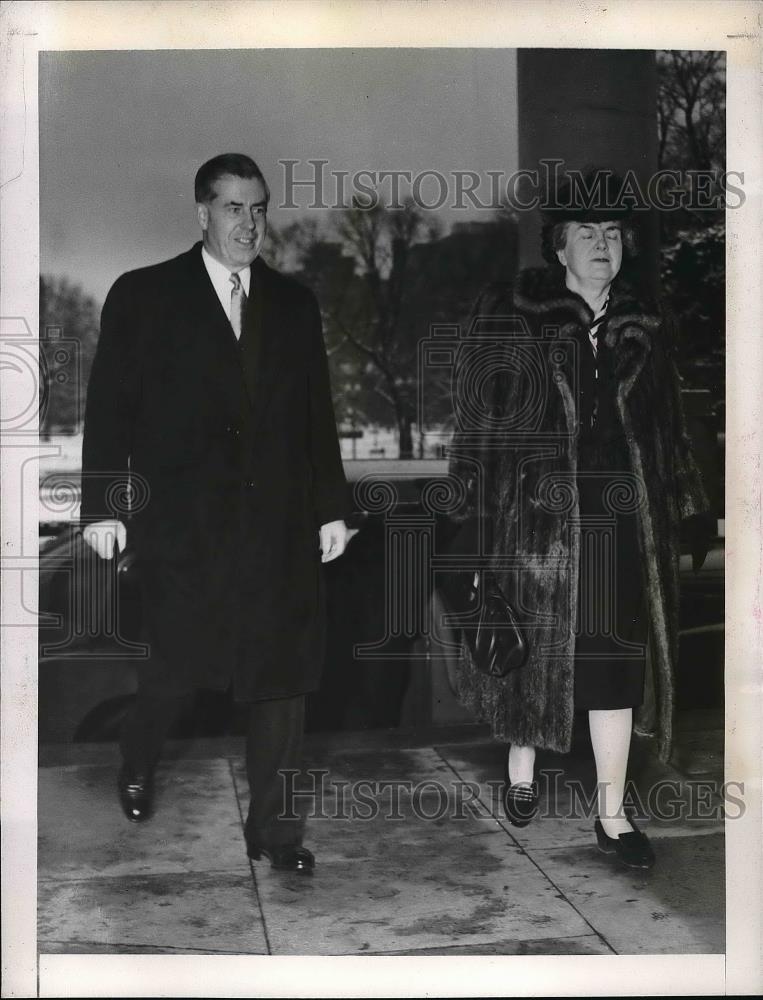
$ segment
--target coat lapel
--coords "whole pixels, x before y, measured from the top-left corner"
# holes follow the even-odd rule
[[[231,401],[234,410],[240,412],[248,407],[246,389],[243,377],[239,346],[227,316],[211,282],[201,255],[201,243],[197,243],[191,250],[180,258],[182,265],[178,272],[178,281],[172,300],[173,306],[177,311],[184,338],[191,335],[194,339],[197,357],[196,364],[208,365],[219,381],[225,398]]]
[[[202,243],[198,243],[185,255],[181,299],[188,327],[198,329],[201,335],[210,337],[230,362],[235,379],[237,393],[243,386],[245,399],[252,418],[256,424],[263,416],[274,384],[283,360],[283,346],[280,336],[279,303],[271,269],[258,258],[251,267],[251,280],[241,345],[237,340],[207,272],[201,254]]]
[[[661,322],[659,315],[645,311],[643,307],[631,297],[619,295],[615,300],[608,314],[603,334],[607,346],[612,351],[614,375],[616,380],[618,396],[624,400],[628,396],[644,370],[651,351],[652,337],[659,327]]]
[[[238,348],[237,342],[229,321],[210,279],[201,256],[201,243],[197,243],[186,256],[183,295],[190,321],[194,326],[204,330],[226,349],[229,356],[234,356]]]
[[[261,386],[260,364],[261,360],[263,317],[263,300],[262,291],[253,266],[252,271],[241,339],[238,349],[243,376],[250,407],[254,409]]]
[[[284,360],[284,343],[281,336],[280,311],[277,291],[274,287],[273,274],[267,265],[258,259],[252,264],[249,302],[246,315],[242,356],[244,368],[244,377],[253,411],[255,425],[260,422],[265,412],[280,369]]]

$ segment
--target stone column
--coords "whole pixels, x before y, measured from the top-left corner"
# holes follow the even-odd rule
[[[561,171],[594,166],[611,169],[622,175],[633,169],[644,191],[650,177],[657,169],[657,132],[656,111],[657,77],[655,52],[640,50],[519,49],[517,63],[518,85],[518,136],[520,169],[537,170],[541,159],[564,160]],[[647,291],[657,293],[659,282],[659,229],[655,210],[637,213],[641,250],[635,275]],[[540,212],[520,212],[520,267],[542,264],[540,245]],[[648,733],[655,724],[651,673],[648,669],[644,705],[637,715],[637,728]]]
[[[561,170],[598,166],[611,169],[622,175],[632,168],[644,190],[650,176],[657,168],[656,92],[657,84],[655,52],[640,50],[519,49],[517,59],[519,162],[520,169],[537,170],[541,159],[564,160]],[[638,214],[642,251],[639,263],[640,275],[651,292],[657,289],[658,220],[654,211]],[[520,268],[541,263],[539,212],[520,212]]]

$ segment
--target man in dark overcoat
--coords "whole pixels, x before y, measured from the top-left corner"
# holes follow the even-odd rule
[[[271,269],[258,257],[266,234],[268,184],[253,159],[225,153],[202,165],[196,176],[195,195],[202,242],[173,259],[121,275],[107,295],[88,391],[83,449],[82,516],[85,540],[105,559],[129,540],[139,560],[143,603],[143,628],[151,656],[139,667],[137,696],[121,737],[123,763],[118,782],[122,810],[134,822],[149,818],[153,808],[153,774],[164,738],[187,699],[199,688],[232,688],[236,700],[249,705],[246,759],[252,801],[244,830],[249,857],[265,855],[277,869],[312,870],[313,855],[301,845],[302,824],[284,802],[282,771],[300,769],[305,695],[318,687],[324,650],[324,596],[321,564],[342,554],[346,543],[346,487],[338,444],[320,316],[314,295],[295,281]],[[131,482],[132,511],[126,531],[123,498],[125,482]]]

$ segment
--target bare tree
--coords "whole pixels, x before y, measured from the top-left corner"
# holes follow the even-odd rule
[[[43,434],[49,434],[53,431],[75,432],[80,428],[84,415],[85,392],[99,333],[99,309],[95,301],[82,290],[81,286],[64,277],[40,276],[40,360],[41,364],[40,429]]]
[[[701,210],[687,207],[660,214],[662,240],[661,263],[662,287],[679,321],[677,345],[682,372],[694,387],[710,388],[717,406],[723,401],[725,314],[725,212],[721,206]],[[657,122],[658,132],[658,166],[664,170],[716,172],[716,194],[722,194],[718,175],[725,170],[725,53],[709,51],[664,51],[657,55],[658,79]]]
[[[334,304],[331,318],[348,344],[366,361],[366,373],[371,379],[374,392],[389,404],[394,414],[399,437],[399,457],[413,458],[413,426],[416,405],[417,341],[408,324],[401,322],[405,300],[411,289],[410,253],[417,242],[430,242],[437,236],[437,228],[410,199],[402,209],[390,210],[380,205],[366,210],[356,204],[337,215],[336,231],[346,250],[356,261],[363,294],[355,296],[354,307],[348,311],[347,295]]]
[[[300,219],[280,229],[273,226],[269,227],[266,241],[263,251],[263,256],[269,264],[278,270],[293,271],[301,267],[305,256],[313,245],[320,239],[319,227],[314,219]]]
[[[419,345],[435,325],[453,326],[466,323],[479,290],[490,280],[505,280],[513,274],[517,258],[517,226],[513,213],[502,211],[488,222],[457,225],[443,238],[433,217],[410,202],[401,209],[389,209],[381,205],[365,211],[356,204],[333,215],[330,226],[318,231],[292,227],[276,237],[275,245],[288,251],[288,240],[296,238],[298,264],[294,268],[299,278],[315,291],[321,308],[338,420],[354,428],[376,424],[397,427],[400,458],[411,458],[414,452],[414,426],[419,416],[426,425],[442,427],[453,417],[449,373],[436,369],[419,372]],[[423,427],[419,427],[419,456],[423,455]]]
[[[725,169],[725,53],[709,51],[666,51],[658,54],[658,163],[661,168],[706,170]]]

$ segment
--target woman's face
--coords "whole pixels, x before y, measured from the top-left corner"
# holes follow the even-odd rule
[[[569,223],[566,232],[566,242],[564,248],[557,251],[558,260],[580,285],[597,284],[595,285],[609,284],[619,272],[622,261],[622,235],[620,223],[616,221],[599,223],[599,222]]]

